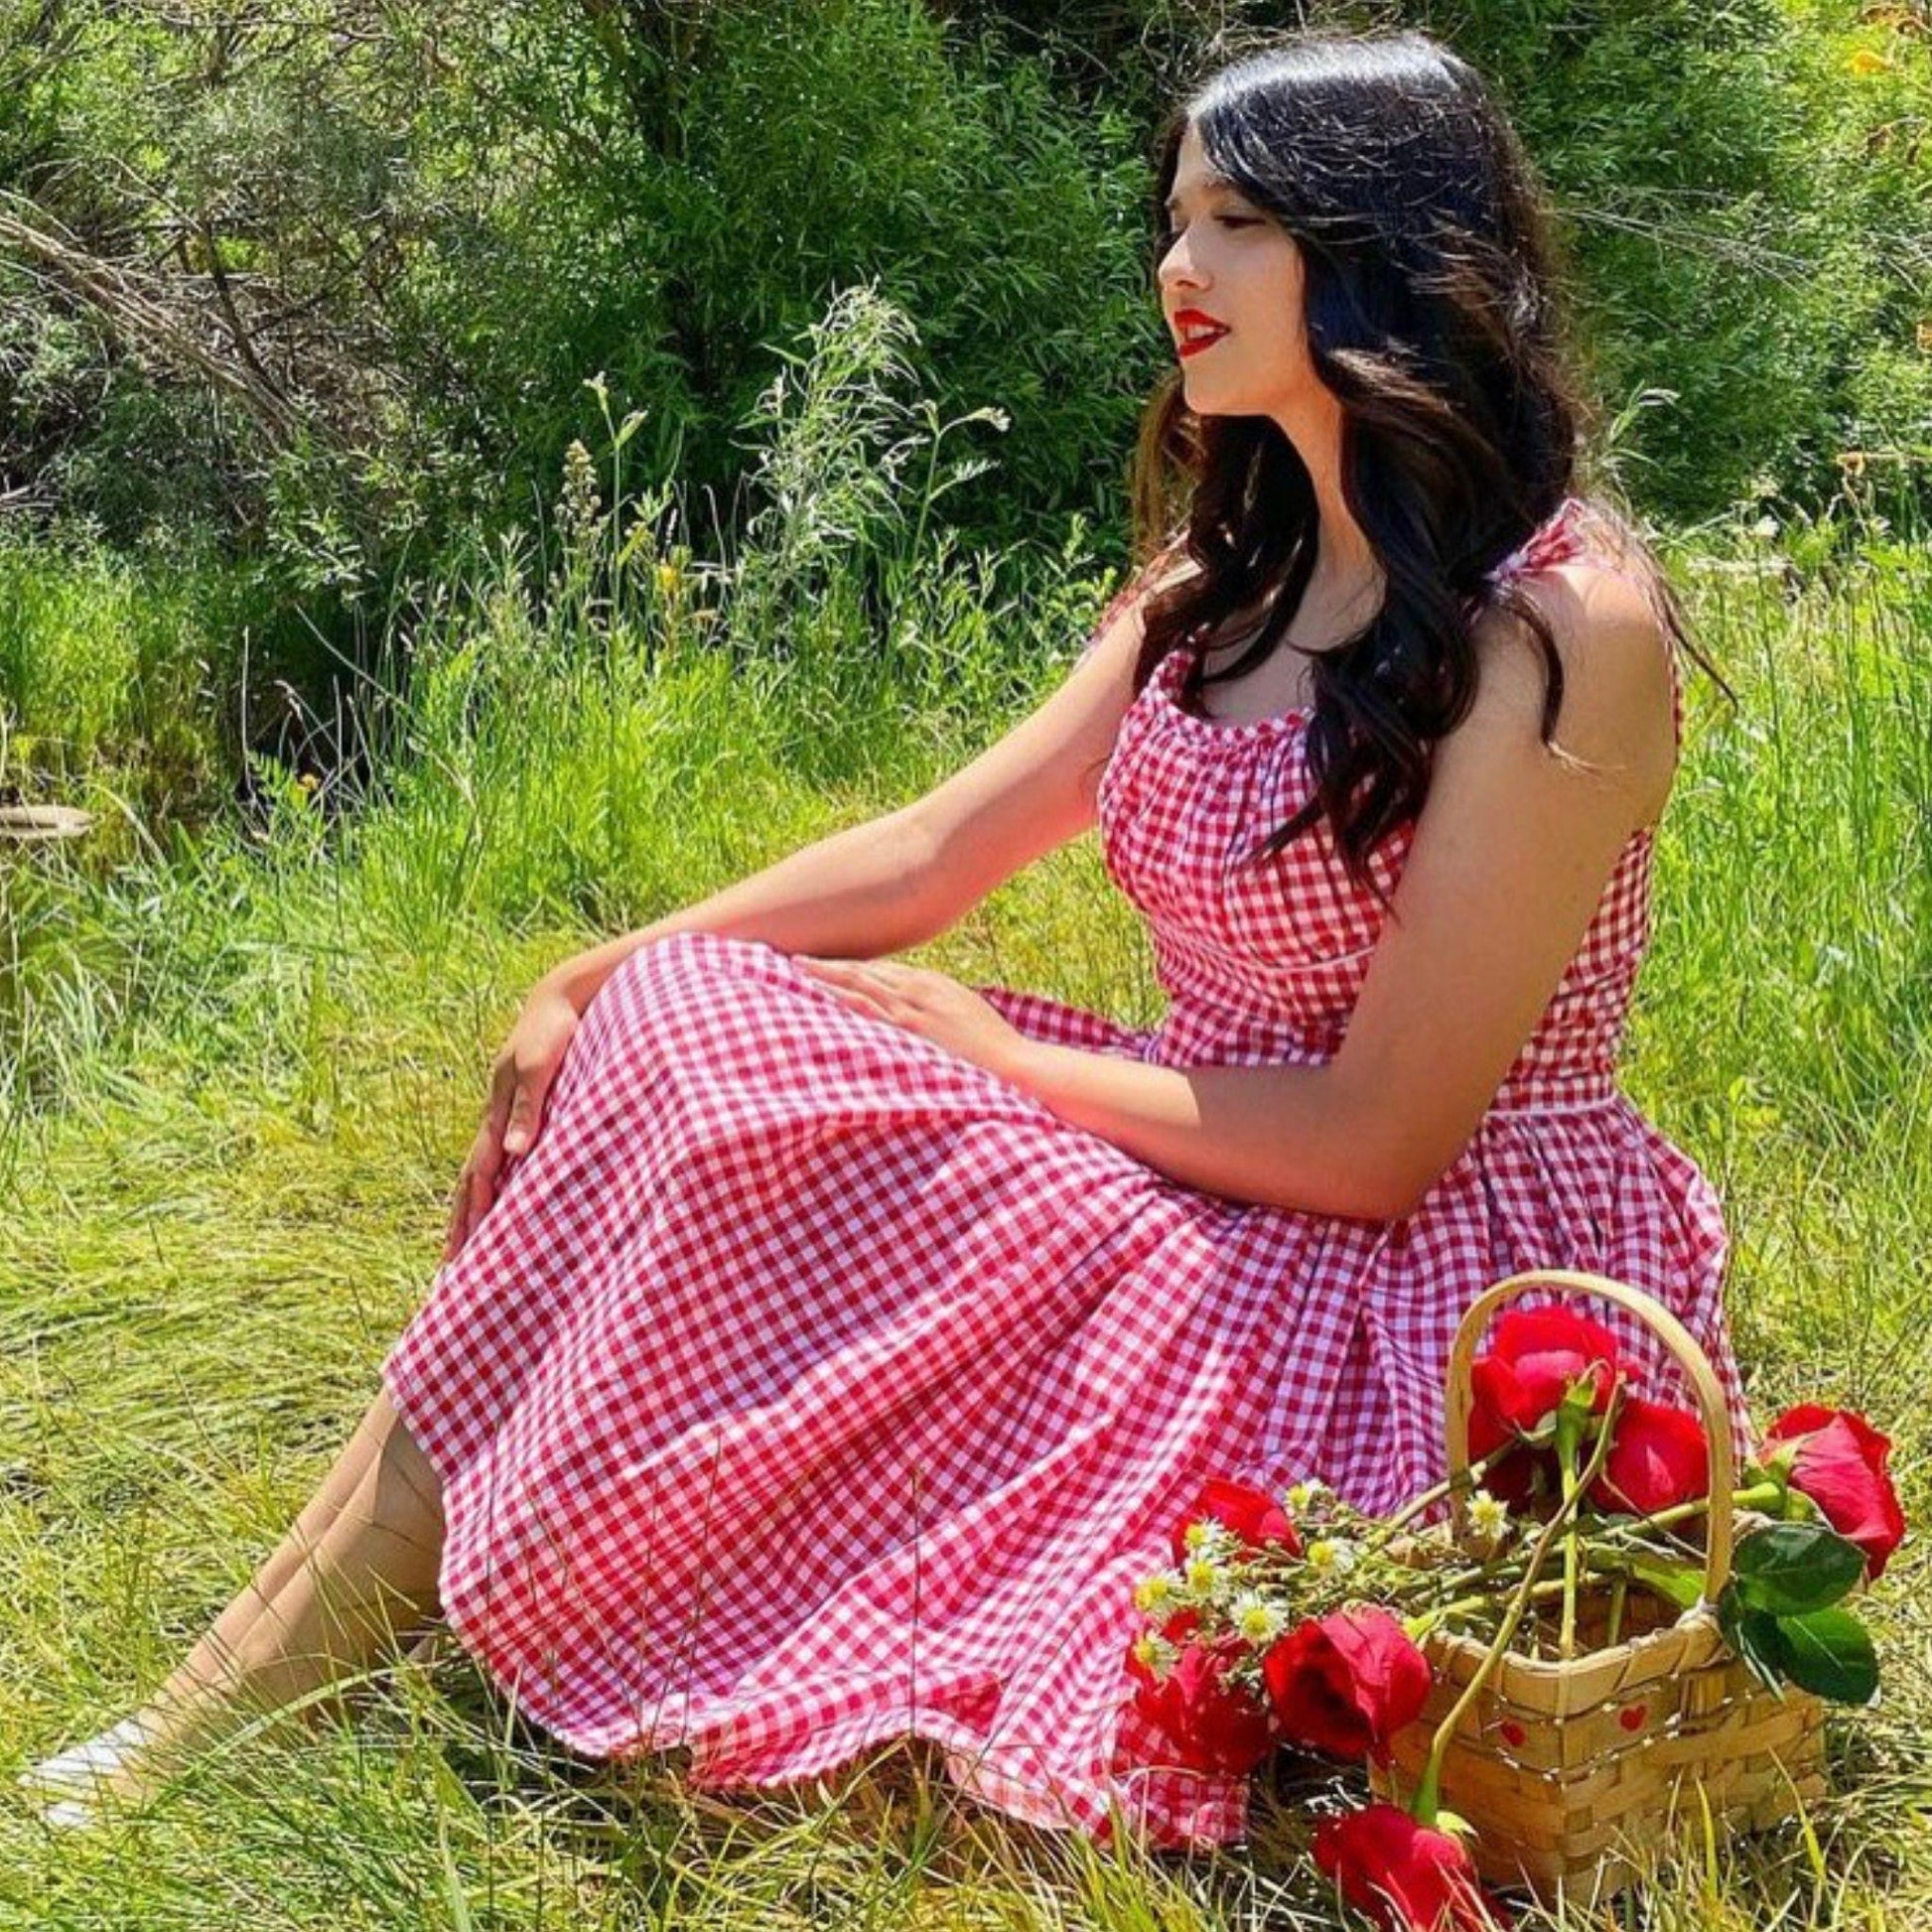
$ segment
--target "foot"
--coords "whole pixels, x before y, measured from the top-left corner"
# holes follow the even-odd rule
[[[69,1830],[90,1828],[102,1822],[102,1813],[98,1807],[78,1799],[61,1799],[43,1807],[40,1816],[42,1822],[54,1828]]]
[[[148,1741],[157,1728],[142,1713],[136,1713],[82,1743],[44,1759],[20,1774],[19,1782],[25,1787],[50,1794],[88,1790],[101,1777],[110,1775]]]
[[[47,1822],[70,1827],[94,1822],[96,1814],[108,1804],[138,1802],[171,1770],[206,1727],[206,1719],[198,1723],[168,1718],[150,1704],[94,1736],[35,1764],[19,1774],[19,1785],[47,1802],[42,1815]]]

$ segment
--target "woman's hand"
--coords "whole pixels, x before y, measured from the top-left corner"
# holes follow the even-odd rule
[[[1014,1079],[1030,1040],[981,996],[944,973],[886,960],[829,959],[794,953],[790,956],[808,975],[855,1008],[904,1028],[993,1072]]]
[[[488,1105],[457,1183],[443,1255],[445,1263],[456,1255],[493,1201],[505,1159],[525,1155],[537,1135],[546,1094],[582,1018],[577,1009],[561,992],[541,981],[529,994],[493,1065]]]

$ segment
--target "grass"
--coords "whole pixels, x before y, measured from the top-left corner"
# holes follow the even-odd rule
[[[96,1729],[152,1686],[275,1542],[372,1393],[375,1366],[427,1283],[492,1051],[529,980],[563,952],[701,897],[829,829],[903,801],[967,759],[1043,688],[1109,587],[1073,538],[1062,558],[896,566],[885,620],[869,619],[832,536],[790,531],[757,638],[737,637],[716,578],[689,554],[646,552],[630,579],[573,561],[491,557],[410,641],[409,695],[370,693],[367,758],[312,786],[268,768],[259,809],[115,850],[111,864],[48,857],[0,874],[10,951],[0,970],[7,1080],[0,1154],[0,1768]],[[1932,1256],[1932,551],[1886,532],[1792,525],[1775,541],[1710,532],[1675,556],[1698,629],[1740,695],[1733,712],[1694,679],[1690,744],[1658,859],[1657,931],[1624,1063],[1629,1090],[1718,1181],[1733,1226],[1732,1320],[1759,1417],[1802,1395],[1860,1406],[1894,1435],[1908,1513],[1927,1513],[1927,1282]],[[580,1764],[510,1718],[458,1649],[374,1673],[345,1717],[236,1740],[135,1821],[79,1841],[48,1835],[11,1795],[0,1801],[0,1924],[56,1928],[448,1927],[1097,1926],[1114,1929],[1332,1925],[1334,1912],[1303,1861],[1311,1796],[1360,1788],[1350,1777],[1287,1772],[1262,1782],[1250,1849],[1181,1863],[1095,1851],[956,1804],[923,1751],[887,1749],[815,1790],[723,1797],[685,1791],[675,1755],[618,1768]],[[1833,1718],[1834,1796],[1801,1828],[1668,1863],[1627,1923],[1667,1927],[1913,1927],[1932,1914],[1932,1629],[1913,1544],[1877,1592],[1884,1702]],[[917,956],[963,978],[1033,986],[1144,1024],[1159,1010],[1143,933],[1085,839],[1049,857]],[[540,616],[526,580],[548,564],[563,594]]]

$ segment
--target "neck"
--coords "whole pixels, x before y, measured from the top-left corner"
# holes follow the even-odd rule
[[[1341,478],[1341,413],[1339,404],[1328,398],[1319,423],[1305,426],[1304,436],[1292,438],[1310,476],[1318,514],[1316,559],[1306,594],[1326,610],[1349,612],[1360,606],[1365,613],[1379,603],[1386,578],[1366,536],[1346,504]]]

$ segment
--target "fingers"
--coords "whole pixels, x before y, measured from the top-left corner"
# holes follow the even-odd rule
[[[467,1237],[469,1221],[468,1198],[471,1179],[471,1168],[466,1161],[453,1194],[441,1259],[446,1263],[458,1253]]]
[[[445,1261],[457,1253],[494,1198],[505,1163],[525,1156],[539,1133],[547,1093],[580,1017],[554,996],[547,995],[533,1006],[527,1002],[524,1014],[493,1061],[487,1105],[456,1189],[444,1249]]]
[[[460,1251],[471,1231],[493,1203],[504,1160],[524,1155],[534,1140],[550,1080],[547,1068],[519,1074],[513,1058],[506,1055],[495,1063],[487,1109],[458,1182],[443,1254],[446,1261]]]
[[[881,971],[877,962],[865,962],[821,959],[810,955],[791,955],[811,979],[830,993],[861,1011],[883,1020],[891,1020],[895,1017],[885,995],[897,987],[891,985],[891,975]]]
[[[471,1232],[487,1210],[494,1198],[494,1164],[486,1164],[478,1157],[482,1138],[465,1164],[457,1184],[443,1255],[445,1261],[454,1257],[466,1243]]]
[[[549,1080],[546,1071],[533,1070],[517,1079],[509,1108],[503,1147],[507,1153],[519,1156],[526,1152],[536,1133]]]

